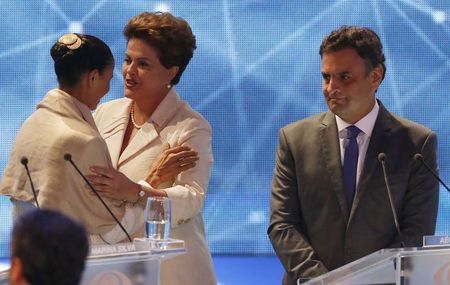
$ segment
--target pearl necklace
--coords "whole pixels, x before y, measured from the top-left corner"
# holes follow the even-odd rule
[[[144,122],[143,124],[139,125],[135,122],[134,115],[134,104],[132,104],[130,114],[131,120],[134,127],[134,128],[138,129],[138,130],[142,128],[142,126],[146,123]]]

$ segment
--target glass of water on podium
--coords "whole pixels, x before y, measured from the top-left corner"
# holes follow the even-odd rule
[[[146,237],[142,238],[134,238],[134,244],[137,250],[160,252],[169,252],[172,254],[179,252],[185,252],[185,244],[183,240],[175,239],[171,239],[169,235],[170,234],[171,220],[171,200],[167,197],[151,197],[147,199],[144,215],[146,233]]]
[[[161,241],[168,240],[170,231],[171,209],[171,200],[167,197],[149,197],[147,201],[145,212],[146,231],[146,235],[148,239],[157,241]]]

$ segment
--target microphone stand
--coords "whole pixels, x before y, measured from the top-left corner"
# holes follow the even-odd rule
[[[385,164],[386,156],[383,152],[378,155],[378,159],[381,164],[383,172],[384,179],[388,196],[391,209],[393,216],[396,229],[399,236],[400,242],[402,248],[405,248],[405,244],[404,244],[402,235],[401,233],[397,215],[392,197],[387,174]]]
[[[21,164],[25,167],[28,178],[30,182],[31,187],[35,202],[38,209],[40,209],[39,203],[37,198],[37,194],[35,190],[34,186],[30,173],[29,169],[27,165],[28,164],[28,160],[27,157],[22,157],[21,160]]]
[[[117,218],[112,212],[110,208],[109,208],[101,197],[92,185],[83,174],[76,165],[73,161],[72,158],[71,154],[67,153],[65,154],[64,155],[64,159],[70,163],[84,180],[86,183],[97,197],[113,218],[114,219],[125,234],[130,242],[132,242],[132,240],[130,236],[126,230]]]

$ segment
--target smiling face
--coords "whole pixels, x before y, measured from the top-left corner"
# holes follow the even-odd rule
[[[125,58],[122,69],[124,80],[124,88],[125,96],[136,101],[150,101],[153,103],[159,104],[164,98],[168,92],[167,86],[171,81],[178,71],[178,67],[176,66],[169,68],[164,67],[160,62],[156,50],[144,41],[137,38],[131,38],[128,42]]]
[[[363,60],[354,49],[349,48],[323,54],[322,61],[322,79],[323,93],[329,108],[333,113],[348,123],[353,124],[357,122],[371,111],[375,103],[375,93],[381,82],[383,71],[381,66],[376,67],[369,71],[367,69],[368,67]]]

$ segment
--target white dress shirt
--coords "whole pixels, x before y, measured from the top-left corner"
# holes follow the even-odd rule
[[[357,135],[357,140],[359,152],[358,160],[357,173],[357,180],[356,185],[358,185],[360,175],[363,167],[366,154],[367,150],[370,140],[371,136],[379,110],[379,106],[377,101],[375,101],[375,104],[372,110],[365,116],[353,125],[359,128],[362,131]],[[338,130],[340,146],[341,160],[341,165],[343,165],[345,150],[345,148],[348,142],[347,136],[347,132],[346,128],[352,125],[346,122],[339,117],[335,115]]]

